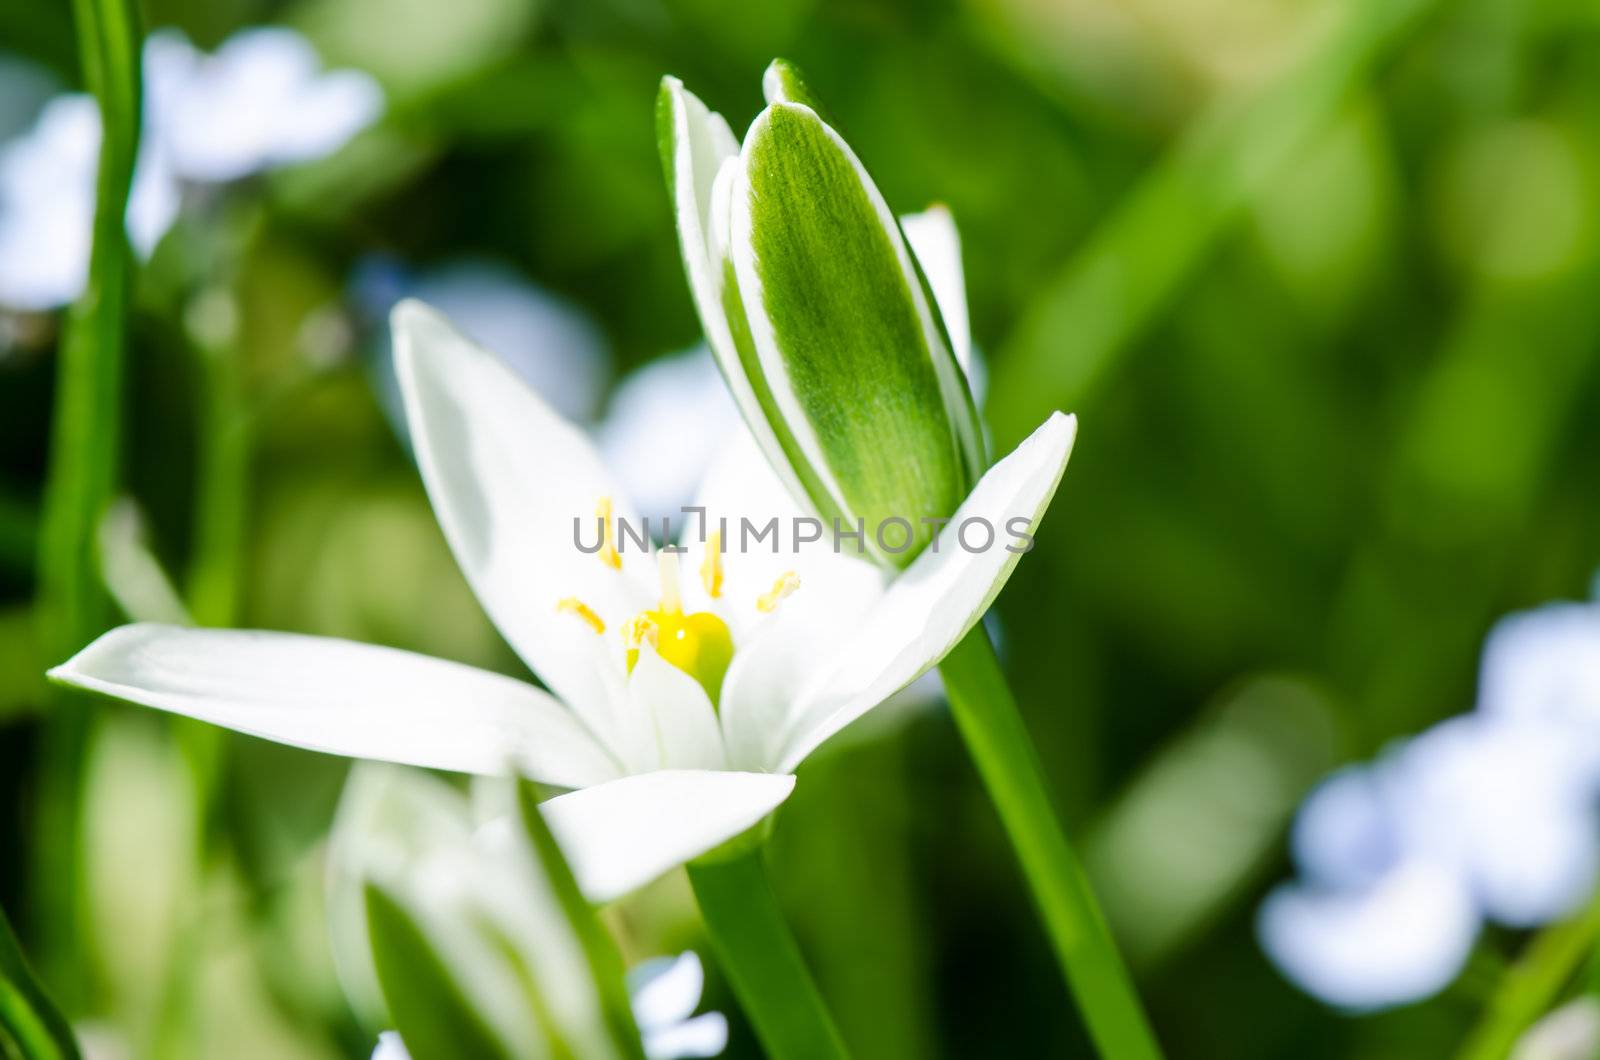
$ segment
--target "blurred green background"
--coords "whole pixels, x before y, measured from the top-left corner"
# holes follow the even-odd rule
[[[775,54],[799,63],[897,211],[948,203],[961,229],[975,337],[989,364],[988,422],[1001,452],[1057,406],[1081,415],[1078,449],[1035,549],[997,605],[1003,652],[1056,792],[1173,1057],[1430,1057],[1451,1053],[1523,939],[1489,935],[1463,979],[1437,1000],[1376,1018],[1349,1019],[1302,997],[1269,967],[1253,940],[1254,903],[1287,870],[1282,835],[1300,795],[1335,764],[1471,704],[1479,642],[1495,615],[1552,598],[1586,596],[1600,550],[1600,6],[1577,0],[981,0],[963,2],[398,0],[147,0],[147,26],[177,25],[207,49],[244,24],[281,22],[305,31],[327,61],[376,74],[390,98],[384,121],[331,159],[271,176],[190,211],[138,277],[122,474],[149,548],[209,621],[355,637],[519,672],[464,586],[369,381],[370,324],[352,297],[352,274],[375,253],[419,267],[471,254],[501,261],[592,314],[621,373],[698,340],[653,138],[653,93],[670,71],[741,128],[760,110],[759,73]],[[48,715],[31,601],[59,321],[46,315],[0,323],[0,898],[48,982],[110,1056],[351,1057],[371,1050],[332,979],[321,909],[321,847],[346,764],[99,703],[73,772],[87,813],[70,880],[40,876],[38,849],[61,838],[40,816],[63,763],[44,751]],[[777,884],[844,1032],[863,1058],[1089,1055],[1014,863],[947,716],[933,708],[849,740],[808,764],[774,842]],[[702,944],[687,887],[674,876],[608,913],[631,958]],[[0,48],[79,83],[69,5],[52,0],[0,4]],[[240,442],[237,550],[217,550],[197,503],[216,432]],[[229,289],[232,381],[221,398],[206,366],[207,294]],[[734,1019],[733,1056],[755,1046],[712,962],[710,1002]],[[240,249],[221,272],[206,265],[218,242]]]

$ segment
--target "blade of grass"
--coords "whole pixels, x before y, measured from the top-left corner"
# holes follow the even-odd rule
[[[1199,117],[1168,156],[1127,196],[1103,226],[1054,278],[1046,280],[996,359],[989,405],[1000,451],[1005,451],[1054,409],[1078,409],[1111,374],[1137,338],[1194,272],[1240,212],[1285,171],[1315,134],[1333,121],[1341,104],[1376,64],[1403,41],[1440,0],[1363,0],[1352,5],[1318,50],[1278,82],[1246,99],[1225,98]]]
[[[1057,818],[1038,758],[987,635],[980,624],[963,639],[940,666],[953,717],[1019,859],[1061,967],[1100,1056],[1116,1060],[1159,1060],[1162,1052],[1082,866]]]
[[[85,291],[71,310],[61,344],[49,464],[41,526],[38,587],[42,648],[47,662],[64,659],[102,629],[109,611],[95,561],[99,520],[113,496],[118,470],[126,320],[132,266],[123,222],[137,150],[140,121],[140,58],[138,16],[133,0],[74,0],[73,8],[85,81],[100,105],[103,130],[96,184],[92,249]],[[43,756],[36,889],[41,921],[53,934],[45,948],[45,962],[70,1000],[82,989],[77,808],[87,717],[82,706],[65,693],[55,692]]]
[[[35,978],[4,914],[0,910],[0,1047],[9,1039],[16,1046],[25,1060],[77,1060],[79,1054],[71,1029]]]

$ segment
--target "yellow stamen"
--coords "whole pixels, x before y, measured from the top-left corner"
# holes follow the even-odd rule
[[[708,536],[705,555],[700,568],[701,579],[709,597],[713,599],[721,598],[723,577],[723,566],[721,552],[721,531],[712,531]]]
[[[593,609],[574,597],[564,597],[557,604],[557,611],[575,615],[587,624],[597,634],[603,634],[605,630],[605,623]]]
[[[774,583],[770,591],[760,596],[757,601],[757,609],[764,613],[772,613],[781,601],[794,593],[800,586],[800,579],[797,573],[793,571],[788,571],[781,575]]]
[[[621,569],[622,563],[616,543],[615,521],[613,517],[613,501],[608,495],[599,499],[595,513],[602,523],[601,528],[602,543],[598,555],[603,562],[614,569]]]

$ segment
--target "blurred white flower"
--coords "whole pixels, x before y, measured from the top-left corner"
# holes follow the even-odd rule
[[[374,80],[353,70],[320,74],[314,52],[302,37],[288,29],[251,29],[232,36],[214,56],[197,52],[177,30],[161,30],[147,38],[144,50],[144,128],[125,221],[135,252],[147,257],[178,215],[183,183],[217,183],[331,153],[379,116],[384,101]],[[46,311],[73,301],[83,289],[90,255],[101,128],[97,104],[90,95],[71,94],[56,97],[45,105],[30,129],[0,145],[0,306],[22,311]]]
[[[45,105],[30,130],[0,146],[0,305],[23,311],[44,311],[71,301],[79,294],[86,279],[92,236],[96,174],[101,137],[99,111],[92,97],[82,94],[60,95]],[[178,214],[179,193],[153,145],[141,148],[126,215],[129,238],[137,252],[147,256]]]
[[[648,1060],[672,1060],[717,1056],[725,1049],[728,1033],[726,1017],[716,1012],[693,1015],[700,1002],[704,984],[704,971],[698,956],[690,950],[674,958],[658,958],[647,962],[630,971],[628,978],[633,1014],[642,1036]]]
[[[387,323],[390,311],[402,298],[413,297],[440,308],[474,343],[499,353],[504,361],[563,417],[579,422],[593,422],[610,376],[611,355],[604,334],[581,308],[537,286],[506,264],[469,257],[414,271],[388,257],[370,257],[358,264],[351,284],[353,297],[365,319],[382,322],[383,344],[373,359],[374,385],[393,422],[403,431],[404,421]]]
[[[598,432],[599,449],[607,465],[615,470],[620,484],[655,527],[663,516],[671,516],[673,526],[684,526],[682,507],[692,503],[709,467],[739,424],[737,411],[710,350],[703,346],[651,361],[629,373],[616,388]]]
[[[1302,880],[1274,890],[1260,911],[1259,930],[1265,952],[1302,988],[1332,1004],[1364,1010],[1423,999],[1446,986],[1462,968],[1482,920],[1526,929],[1569,914],[1593,894],[1600,877],[1600,742],[1592,738],[1600,724],[1600,610],[1591,605],[1556,605],[1504,619],[1492,634],[1485,649],[1479,711],[1451,718],[1385,752],[1372,763],[1347,767],[1328,778],[1307,798],[1296,820],[1290,843]]]
[[[236,32],[210,56],[195,50],[180,30],[169,28],[155,32],[146,40],[145,55],[150,133],[160,141],[172,172],[185,181],[220,184],[279,166],[313,160],[331,154],[382,115],[383,92],[371,76],[355,70],[324,71],[310,43],[296,31],[281,27],[257,27]]]
[[[1533,717],[1580,726],[1592,735],[1600,732],[1600,604],[1562,602],[1506,617],[1493,628],[1485,647],[1480,680],[1479,709],[1487,713],[1511,717]]]
[[[1273,890],[1260,909],[1257,928],[1264,948],[1281,970],[1303,989],[1327,1003],[1354,1010],[1369,1010],[1426,998],[1452,981],[1470,953],[1479,925],[1477,910],[1456,875],[1443,867],[1423,861],[1402,862],[1367,890],[1351,891],[1291,883]]]

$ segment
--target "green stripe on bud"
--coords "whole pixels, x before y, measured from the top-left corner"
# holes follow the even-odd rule
[[[794,490],[826,521],[867,525],[865,547],[886,565],[905,566],[933,538],[932,520],[951,516],[984,469],[981,433],[971,395],[927,281],[896,220],[855,154],[820,113],[814,96],[794,67],[779,60],[768,69],[762,83],[769,105],[752,126],[735,162],[709,157],[695,123],[721,122],[674,81],[664,83],[659,127],[690,278],[703,324],[741,409],[767,454]],[[893,519],[912,527],[905,547],[903,525],[880,540],[874,531]],[[702,190],[698,195],[683,186],[689,178]]]

